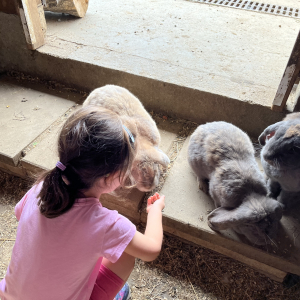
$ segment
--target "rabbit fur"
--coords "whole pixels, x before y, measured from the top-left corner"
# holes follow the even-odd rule
[[[225,122],[213,122],[199,126],[192,135],[189,143],[188,152],[188,160],[191,167],[196,174],[200,189],[211,196],[214,201],[216,209],[211,212],[208,216],[208,224],[212,229],[217,231],[231,228],[235,231],[245,236],[248,240],[254,244],[260,245],[268,243],[275,237],[280,220],[282,216],[282,206],[275,200],[267,197],[267,188],[263,175],[259,169],[254,154],[254,148],[247,134],[232,124]]]
[[[95,89],[84,102],[83,106],[89,105],[100,106],[113,111],[121,117],[123,123],[131,132],[135,139],[134,146],[136,150],[136,155],[133,161],[131,173],[135,180],[137,188],[142,191],[150,191],[158,185],[161,171],[160,166],[166,167],[170,162],[168,157],[163,151],[158,148],[161,140],[160,135],[155,122],[154,121],[138,99],[126,89],[115,85],[107,85],[103,87]]]
[[[295,205],[300,203],[300,113],[291,113],[284,118],[283,121],[268,126],[259,137],[259,142],[263,147],[261,153],[261,162],[268,180],[267,181],[270,196],[276,199],[283,204],[285,209],[288,209]]]

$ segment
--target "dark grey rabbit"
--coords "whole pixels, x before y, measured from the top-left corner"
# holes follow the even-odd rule
[[[259,142],[263,147],[261,153],[261,162],[268,179],[267,184],[270,192],[269,196],[274,198],[284,205],[285,209],[287,209],[298,203],[300,206],[300,113],[293,113],[288,115],[280,122],[278,122],[267,127],[259,137]]]
[[[254,244],[262,245],[270,242],[276,235],[279,222],[282,216],[282,209],[281,204],[267,196],[267,188],[263,175],[260,171],[254,156],[254,148],[247,134],[232,124],[224,122],[212,122],[198,127],[192,135],[189,143],[188,156],[188,160],[190,165],[197,176],[199,184],[199,188],[210,195],[214,201],[216,209],[211,212],[208,216],[208,224],[214,230],[224,230],[230,228],[243,235]]]

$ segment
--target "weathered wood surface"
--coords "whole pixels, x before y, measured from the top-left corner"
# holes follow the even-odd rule
[[[34,50],[45,44],[44,43],[44,37],[46,30],[46,23],[43,10],[43,6],[41,0],[32,1],[30,0],[20,0],[22,1],[18,4],[18,8],[22,23],[27,43],[29,49]]]
[[[285,108],[287,100],[299,74],[300,68],[300,30],[298,35],[288,62],[283,76],[280,83],[272,105],[272,110],[282,112]]]

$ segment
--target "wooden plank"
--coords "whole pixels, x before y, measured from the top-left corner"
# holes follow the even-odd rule
[[[42,31],[45,38],[47,28],[45,16],[44,11],[44,6],[41,0],[35,0],[37,1],[37,5],[38,9],[39,17],[42,29]]]
[[[288,62],[283,76],[280,83],[272,105],[272,110],[276,111],[281,112],[285,109],[286,103],[290,93],[296,81],[299,74],[300,68],[300,61],[299,57],[300,53],[300,30],[299,32],[291,54]]]
[[[300,85],[298,81],[299,81],[299,77],[297,77],[295,84],[297,84],[296,90],[295,90],[292,101],[293,101],[293,106],[292,106],[288,109],[293,112],[297,112],[300,111]]]
[[[26,39],[27,43],[29,49],[33,50],[38,48],[44,44],[44,37],[46,28],[45,27],[46,22],[45,19],[44,14],[42,11],[43,7],[41,1],[41,0],[36,1],[26,0],[22,0],[19,4],[19,12],[21,19]]]

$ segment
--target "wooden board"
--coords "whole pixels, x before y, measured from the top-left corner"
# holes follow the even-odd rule
[[[22,23],[27,43],[29,49],[33,50],[38,48],[44,44],[44,37],[46,29],[46,23],[43,10],[43,6],[41,0],[37,0],[33,1],[29,0],[21,0],[18,4],[18,8]]]
[[[272,110],[282,112],[285,108],[287,100],[299,74],[300,68],[300,34],[300,30],[295,42],[293,49],[288,62],[283,76],[280,83],[272,105]]]

